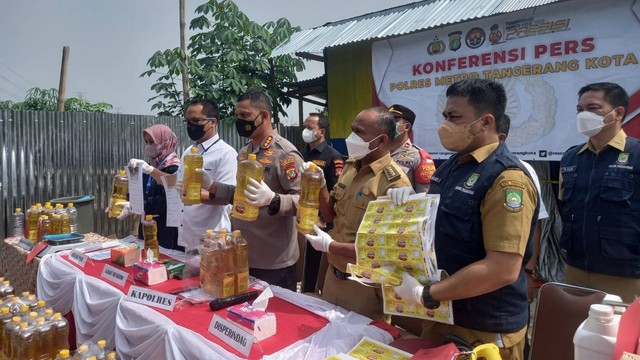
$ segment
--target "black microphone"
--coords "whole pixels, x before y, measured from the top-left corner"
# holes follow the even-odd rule
[[[235,295],[223,298],[216,298],[212,300],[209,304],[209,306],[212,311],[216,311],[226,307],[242,303],[257,298],[259,294],[259,291],[251,291],[246,293]]]

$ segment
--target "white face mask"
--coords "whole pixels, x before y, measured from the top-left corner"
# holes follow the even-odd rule
[[[358,159],[358,160],[363,158],[371,152],[379,148],[369,149],[369,144],[376,139],[382,135],[377,136],[369,142],[362,140],[359,136],[352,132],[349,136],[345,141],[347,147],[348,155],[353,158]]]
[[[160,155],[162,152],[160,149],[160,145],[154,144],[149,144],[145,145],[145,154],[151,159],[153,159]]]
[[[316,140],[316,136],[315,138],[316,133],[312,130],[308,129],[304,129],[302,132],[302,138],[305,143],[310,143]]]
[[[597,114],[589,111],[583,111],[578,113],[576,117],[577,121],[577,130],[584,135],[588,137],[591,137],[597,134],[601,131],[603,127],[612,123],[605,124],[604,119],[615,110],[615,109],[603,116]]]

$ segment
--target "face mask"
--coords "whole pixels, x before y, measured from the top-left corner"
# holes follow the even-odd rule
[[[304,142],[306,143],[310,143],[316,140],[315,134],[317,133],[312,130],[308,129],[304,129],[302,132],[302,137]]]
[[[446,149],[453,152],[459,152],[467,148],[476,135],[471,134],[470,130],[472,125],[483,118],[482,117],[468,124],[455,124],[447,120],[443,121],[438,130],[438,135],[443,146]]]
[[[252,120],[247,120],[240,118],[236,118],[235,125],[236,125],[236,129],[239,135],[243,137],[250,137],[254,133],[258,126],[260,126],[262,123],[259,125],[255,125],[255,121],[260,114],[259,114]]]
[[[398,127],[402,127],[402,124],[400,123],[398,123],[395,129],[395,134],[394,138],[396,138],[403,134],[406,131],[402,130],[403,131],[398,130]]]
[[[160,145],[154,144],[146,144],[144,150],[146,155],[151,159],[153,159],[157,157],[161,154]]]
[[[604,126],[611,124],[613,122],[606,124],[604,123],[604,119],[615,110],[615,109],[603,116],[594,113],[589,111],[583,111],[578,113],[576,117],[577,121],[577,130],[584,135],[588,137],[594,136],[600,132]]]
[[[189,138],[194,141],[197,141],[203,138],[206,132],[204,128],[206,124],[200,125],[194,124],[188,121],[187,126],[187,130]]]
[[[379,148],[377,147],[370,150],[368,145],[382,135],[377,136],[369,142],[362,140],[359,136],[352,132],[345,140],[349,156],[358,160],[363,158],[371,152]]]

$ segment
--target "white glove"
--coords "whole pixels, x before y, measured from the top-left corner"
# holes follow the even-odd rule
[[[149,174],[153,171],[154,167],[150,165],[146,162],[144,160],[136,159],[131,159],[128,166],[133,169],[140,165],[144,174]]]
[[[249,178],[249,184],[247,184],[247,188],[244,192],[247,198],[249,204],[260,207],[269,205],[275,195],[275,194],[262,180],[259,184],[254,178]]]
[[[117,216],[115,217],[119,220],[122,220],[132,214],[131,209],[130,202],[126,201],[122,202],[118,202],[114,204],[117,206],[122,206],[122,208],[121,213]]]
[[[313,228],[317,235],[305,234],[305,237],[317,251],[329,252],[329,248],[330,244],[334,241],[329,234],[323,231],[316,225],[314,225]]]
[[[202,175],[202,179],[201,188],[205,190],[209,190],[213,182],[213,180],[204,169],[200,168],[195,169],[196,172]]]
[[[423,290],[423,286],[413,277],[404,271],[402,284],[394,287],[394,290],[398,296],[405,300],[419,304],[421,304],[422,294]]]
[[[308,170],[311,164],[315,164],[311,161],[307,161],[309,162],[304,162],[299,166],[298,170],[300,174],[301,174],[307,170]],[[322,177],[323,181],[321,188],[326,187],[326,180],[324,177],[324,172]]]
[[[402,205],[407,202],[410,195],[415,194],[414,188],[410,187],[401,187],[399,188],[394,188],[387,190],[387,194],[391,199],[394,204],[398,205]]]

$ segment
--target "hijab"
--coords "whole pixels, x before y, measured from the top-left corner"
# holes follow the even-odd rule
[[[180,159],[176,153],[175,150],[177,146],[177,137],[173,131],[167,126],[163,124],[155,124],[143,130],[143,134],[147,134],[159,148],[160,154],[151,160],[150,164],[156,168],[161,162],[163,168],[173,165],[180,165]]]

